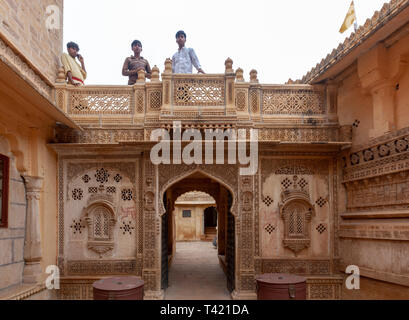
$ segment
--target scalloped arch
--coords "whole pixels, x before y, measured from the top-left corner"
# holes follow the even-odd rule
[[[161,187],[158,199],[159,199],[159,215],[161,216],[167,212],[162,201],[165,191],[177,183],[187,178],[193,174],[197,173],[201,173],[206,176],[222,185],[232,194],[233,200],[232,207],[231,211],[234,216],[237,216],[237,195],[234,190],[235,188],[227,182],[223,178],[218,176],[213,173],[201,168],[196,167],[190,170],[179,176],[175,176],[170,179]]]

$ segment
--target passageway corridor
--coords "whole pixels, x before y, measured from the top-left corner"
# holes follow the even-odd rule
[[[217,251],[213,246],[211,242],[178,242],[176,253],[169,272],[169,287],[165,293],[165,300],[230,300],[231,296],[227,289],[226,282],[226,278],[219,263],[217,255]]]

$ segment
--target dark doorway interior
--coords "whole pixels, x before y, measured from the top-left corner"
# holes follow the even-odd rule
[[[205,210],[204,214],[205,220],[205,228],[213,228],[217,227],[217,211],[215,207],[210,207],[206,209]]]

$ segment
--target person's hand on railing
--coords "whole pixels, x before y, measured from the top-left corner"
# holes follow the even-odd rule
[[[205,74],[205,73],[202,68],[199,68],[198,71],[198,73]]]
[[[72,80],[72,75],[71,71],[68,71],[67,76],[68,80],[68,84],[70,84],[74,86],[78,86],[77,87],[81,85],[81,84],[77,82],[78,83],[74,83],[73,78]]]

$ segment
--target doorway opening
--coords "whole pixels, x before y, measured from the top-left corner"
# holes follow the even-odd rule
[[[174,291],[174,286],[181,285],[172,280],[172,276],[177,277],[191,277],[190,285],[184,290],[188,290],[194,282],[208,279],[204,284],[205,288],[213,280],[218,283],[213,283],[215,289],[222,282],[222,288],[227,292],[232,292],[235,288],[235,220],[231,210],[233,197],[230,190],[218,181],[201,172],[197,172],[177,182],[168,188],[164,193],[163,201],[166,211],[162,218],[162,289],[169,289],[165,292]],[[214,247],[212,241],[217,238],[217,247]],[[218,268],[206,264],[211,261]],[[208,253],[210,258],[202,260]],[[218,271],[223,277],[215,276]],[[218,296],[216,290],[214,295]]]

